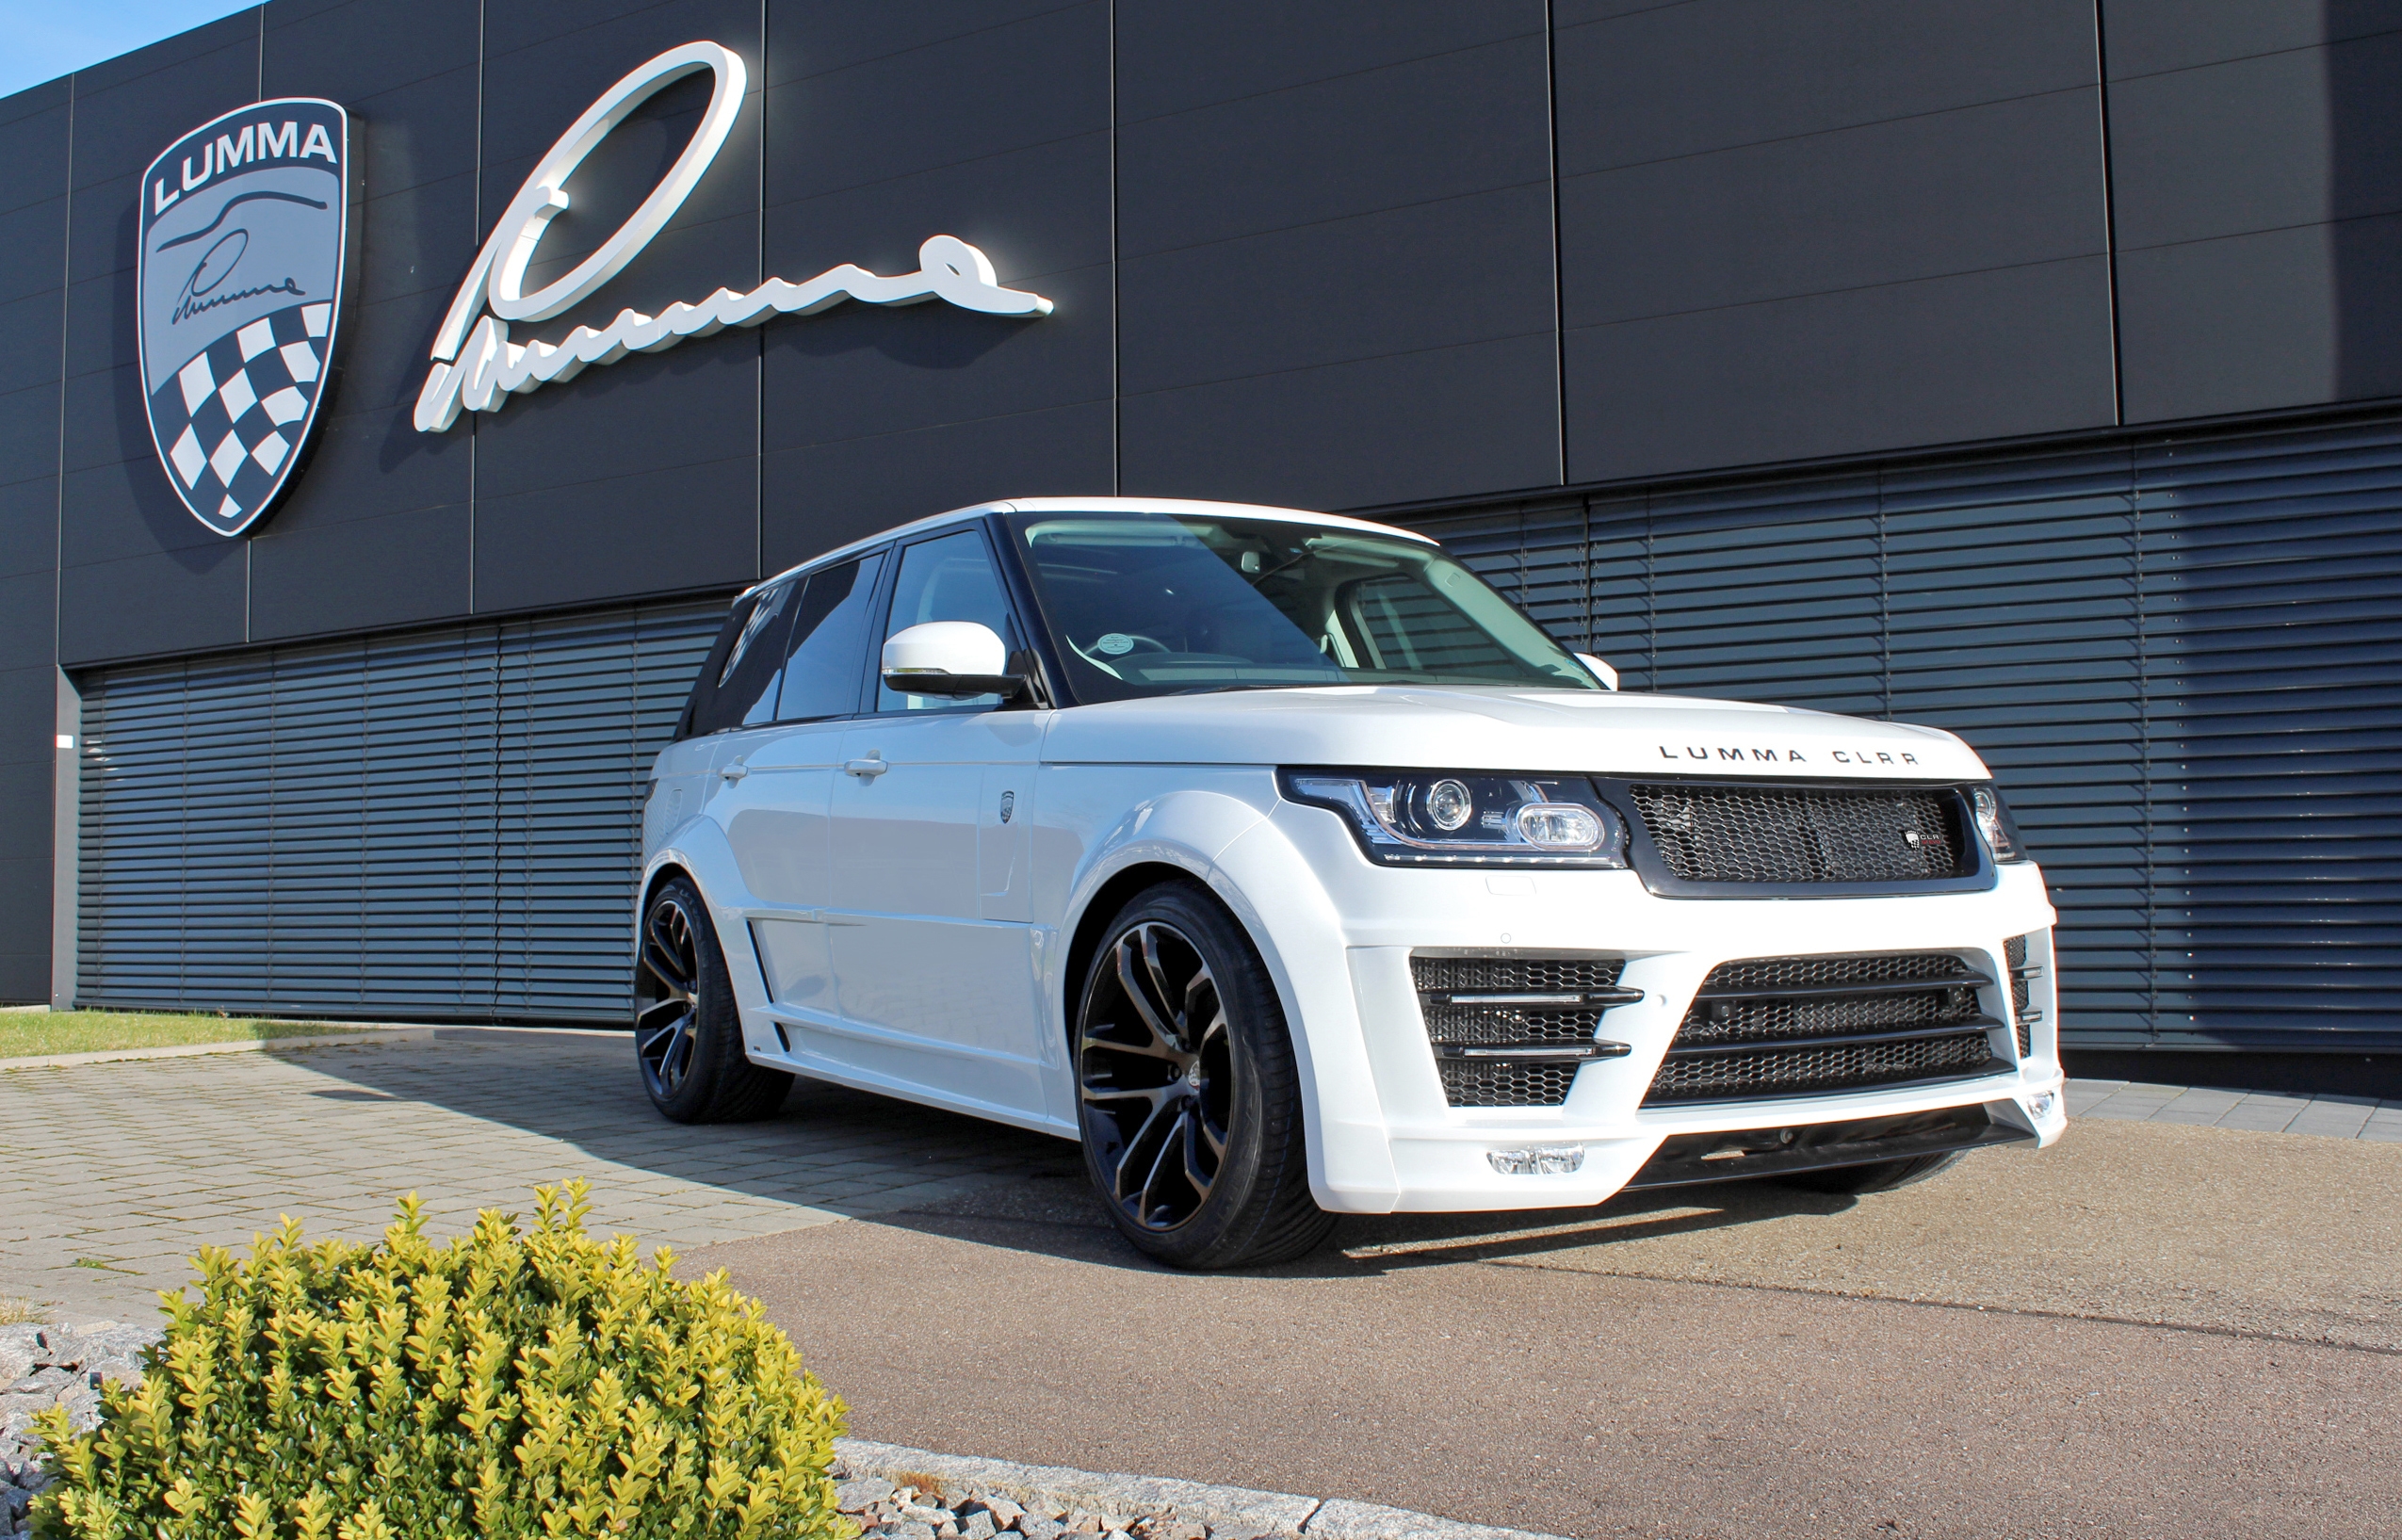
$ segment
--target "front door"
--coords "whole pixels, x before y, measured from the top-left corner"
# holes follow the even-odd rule
[[[895,693],[877,685],[876,711],[847,728],[832,792],[833,884],[827,929],[845,1041],[812,1045],[865,1072],[923,1086],[951,1099],[1023,1119],[1046,1116],[1041,1064],[1054,1057],[1039,1026],[1034,932],[1025,904],[1025,863],[1021,851],[1047,713]],[[1023,643],[981,530],[971,527],[903,548],[884,636],[930,620],[973,621],[992,626],[1015,653]]]

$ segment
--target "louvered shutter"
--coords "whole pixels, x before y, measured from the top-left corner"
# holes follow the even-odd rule
[[[1630,688],[1764,701],[1929,723],[1962,733],[1994,768],[2061,908],[2062,1025],[2069,1045],[2402,1048],[2392,949],[2402,937],[2402,842],[2389,833],[2402,775],[2402,425],[2387,422],[2339,429],[2153,441],[2096,452],[2017,457],[1607,500],[1532,502],[1420,521],[1569,643],[1616,664]]]
[[[77,996],[82,1004],[449,1019],[623,1020],[629,1001],[627,956],[640,787],[724,613],[722,604],[686,604],[269,649],[216,658],[108,671],[85,679]]]

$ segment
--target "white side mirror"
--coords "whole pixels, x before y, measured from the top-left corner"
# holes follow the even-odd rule
[[[974,622],[928,622],[903,629],[883,643],[880,671],[886,687],[901,692],[923,696],[966,697],[988,694],[1015,695],[1025,685],[1020,677],[1008,673],[1005,642],[989,627]]]
[[[1608,690],[1616,691],[1619,688],[1619,676],[1617,671],[1609,663],[1594,655],[1579,653],[1573,656],[1592,673]]]

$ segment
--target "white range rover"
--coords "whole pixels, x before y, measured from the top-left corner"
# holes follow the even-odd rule
[[[1088,1171],[1125,1236],[1150,1256],[1193,1268],[1277,1261],[1316,1246],[1339,1214],[1592,1206],[1625,1189],[1763,1175],[1854,1193],[1921,1178],[1979,1145],[2054,1140],[2064,1126],[2048,898],[1978,755],[1949,732],[1781,707],[1617,692],[1608,664],[1572,654],[1424,536],[1333,515],[1194,501],[1053,497],[950,511],[833,552],[745,592],[708,657],[647,798],[637,924],[637,1060],[654,1105],[682,1122],[766,1115],[798,1074],[1080,1141]]]

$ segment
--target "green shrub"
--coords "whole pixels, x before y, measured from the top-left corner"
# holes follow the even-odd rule
[[[244,1262],[215,1247],[199,1256],[201,1303],[168,1295],[165,1338],[147,1354],[140,1386],[107,1387],[98,1428],[77,1438],[56,1409],[38,1424],[57,1478],[36,1507],[36,1533],[93,1539],[409,1540],[475,1536],[850,1536],[827,1473],[845,1407],[802,1370],[788,1338],[717,1273],[692,1285],[671,1278],[665,1250],[646,1268],[628,1236],[604,1243],[584,1233],[585,1184],[538,1189],[539,1216],[529,1234],[488,1209],[469,1235],[439,1247],[422,1237],[423,1209],[412,1193],[378,1247],[331,1240],[306,1245],[290,1219]]]

